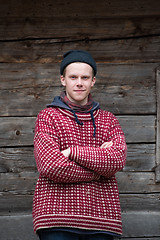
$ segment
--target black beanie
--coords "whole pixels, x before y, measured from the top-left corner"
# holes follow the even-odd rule
[[[95,61],[89,52],[81,50],[72,50],[67,52],[66,52],[63,57],[64,57],[61,63],[60,68],[60,74],[63,75],[63,72],[66,66],[72,63],[77,62],[81,62],[89,64],[93,69],[94,71],[94,76],[96,75],[97,71],[96,63]]]

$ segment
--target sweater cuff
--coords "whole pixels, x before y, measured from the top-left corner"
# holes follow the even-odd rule
[[[76,162],[77,159],[78,161],[79,151],[79,147],[77,146],[73,147],[70,147],[70,152],[69,159]],[[93,173],[93,179],[94,181],[98,181],[101,177],[102,176],[98,173],[92,171]]]
[[[76,147],[70,147],[70,153],[69,158],[70,160],[74,160],[75,161],[78,157],[78,146],[74,146]]]

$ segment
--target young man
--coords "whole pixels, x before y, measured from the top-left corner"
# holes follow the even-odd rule
[[[122,232],[119,196],[115,173],[123,169],[126,158],[126,147],[125,138],[121,128],[117,120],[113,114],[107,111],[101,110],[98,103],[93,101],[90,92],[96,81],[96,74],[97,70],[95,61],[89,53],[85,51],[75,50],[66,53],[60,67],[61,78],[61,82],[65,89],[59,97],[55,97],[54,101],[45,109],[39,113],[36,123],[34,143],[34,150],[39,176],[34,196],[33,215],[34,229],[38,234],[41,240],[69,240],[102,240],[113,239],[114,236],[120,236]]]

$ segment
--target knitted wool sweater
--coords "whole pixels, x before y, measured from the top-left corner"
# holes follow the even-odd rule
[[[126,159],[126,148],[125,137],[117,119],[112,113],[100,109],[94,110],[93,115],[96,127],[96,137],[93,136],[94,129],[93,124],[93,120],[90,113],[76,113],[79,120],[84,123],[80,126],[75,120],[75,115],[67,109],[56,107],[51,107],[41,111],[38,116],[36,122],[34,145],[34,153],[39,173],[39,177],[35,191],[33,207],[33,216],[34,230],[58,227],[65,227],[92,230],[100,230],[117,234],[122,234],[121,214],[118,189],[116,180],[115,173],[123,169]],[[113,144],[109,149],[99,148],[103,143],[111,140]],[[68,159],[60,152],[70,146],[71,152]]]

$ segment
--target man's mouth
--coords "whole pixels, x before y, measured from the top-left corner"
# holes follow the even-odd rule
[[[77,92],[84,92],[86,90],[78,89],[73,91]]]

